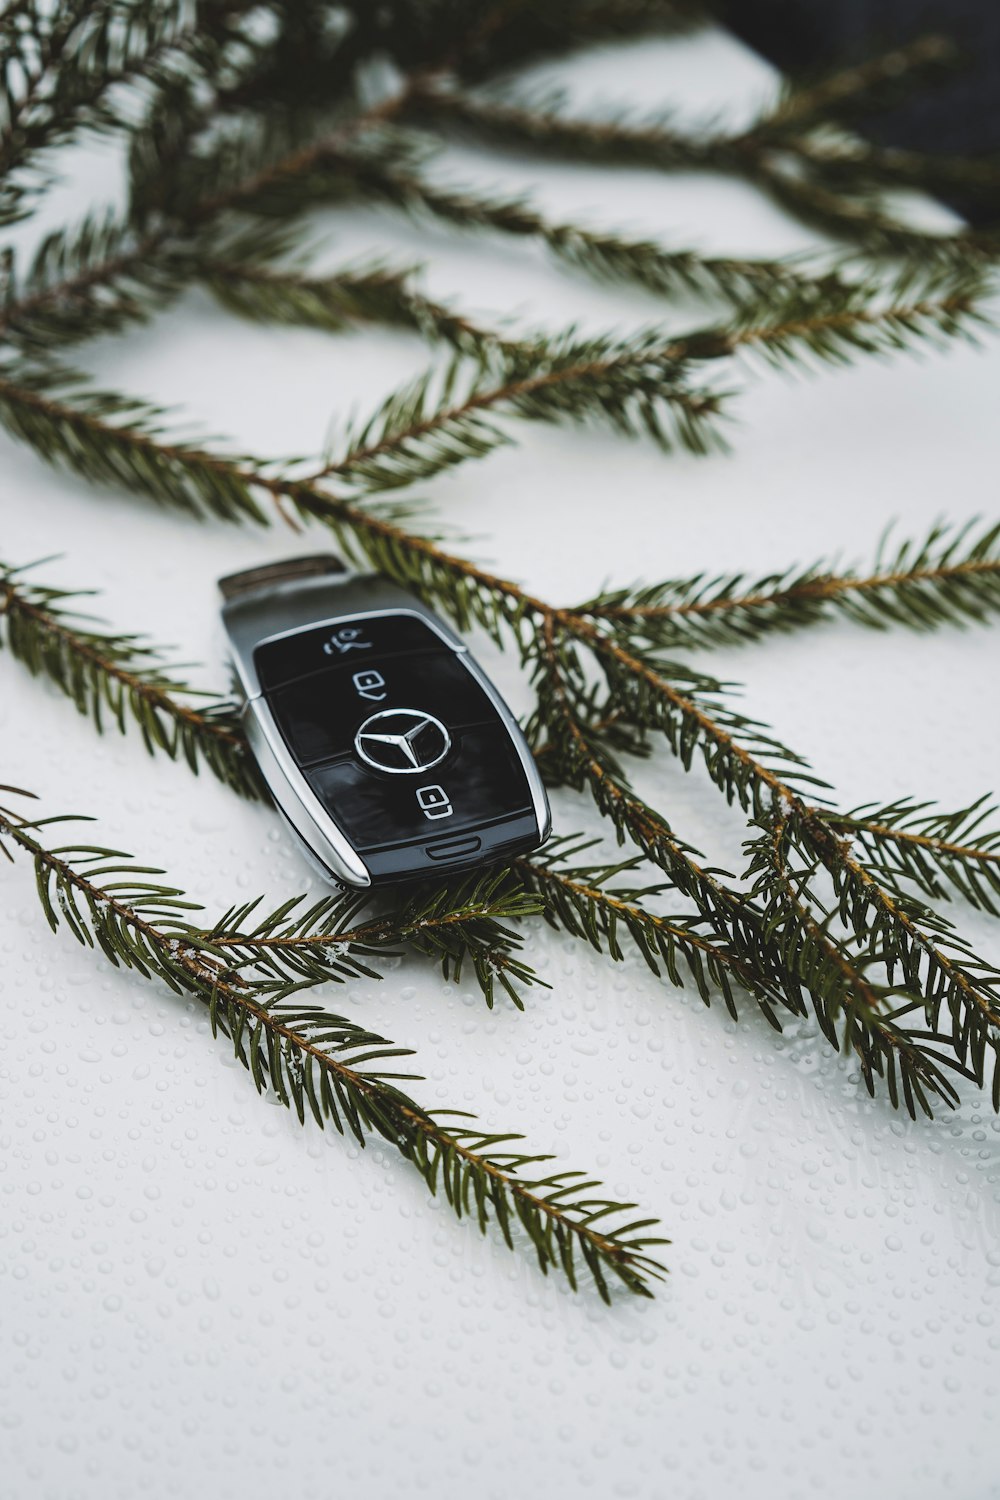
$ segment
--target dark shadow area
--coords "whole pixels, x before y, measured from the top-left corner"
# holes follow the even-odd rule
[[[811,74],[853,63],[931,32],[948,36],[958,43],[962,55],[958,67],[910,90],[890,108],[862,121],[863,132],[880,144],[932,152],[975,155],[1000,152],[1000,3],[996,0],[846,0],[826,5],[817,0],[743,0],[726,6],[726,22],[735,33],[786,72]],[[994,225],[1000,220],[1000,206],[992,196],[963,193],[949,199],[954,207],[977,226]]]

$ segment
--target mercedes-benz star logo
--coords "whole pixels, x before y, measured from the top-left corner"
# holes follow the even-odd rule
[[[392,774],[407,774],[424,771],[441,763],[452,745],[446,727],[435,717],[421,710],[402,708],[382,711],[371,716],[362,724],[355,737],[355,749],[361,760],[375,769]]]

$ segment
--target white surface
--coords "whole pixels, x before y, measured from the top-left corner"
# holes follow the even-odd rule
[[[0,1214],[0,1489],[13,1500],[364,1495],[674,1497],[998,1497],[1000,1129],[977,1098],[953,1117],[915,1126],[867,1096],[808,1026],[779,1040],[749,1011],[740,1027],[631,962],[617,968],[540,928],[528,947],[552,988],[488,1014],[472,985],[448,986],[416,959],[331,1000],[419,1052],[423,1098],[475,1109],[663,1216],[673,1276],[652,1305],[572,1296],[429,1200],[417,1177],[379,1146],[363,1154],[261,1100],[194,1005],[113,971],[44,926],[22,862],[3,875]],[[596,433],[519,428],[519,447],[425,488],[446,523],[476,535],[466,546],[550,598],[577,599],[604,582],[869,554],[887,521],[919,535],[935,516],[995,513],[997,347],[790,380],[771,375],[748,380],[729,458],[673,458]],[[718,673],[746,681],[748,702],[832,779],[846,804],[910,792],[955,804],[997,784],[996,631],[879,636],[839,623],[716,657]],[[94,813],[94,835],[162,865],[213,909],[260,890],[276,901],[307,886],[307,871],[272,814],[112,736],[100,742],[64,699],[0,659],[0,778],[36,788],[46,809]],[[151,327],[82,354],[100,379],[183,407],[252,451],[314,451],[333,412],[367,407],[427,360],[418,340],[378,331],[341,338],[244,326],[192,294]],[[192,524],[55,474],[6,439],[1,555],[15,562],[63,551],[43,576],[104,588],[100,609],[123,628],[149,630],[223,683],[213,587],[219,573],[300,547],[289,535]],[[518,245],[417,230],[374,210],[323,218],[331,265],[369,247],[426,255],[431,286],[489,311],[605,326],[657,317],[652,299],[593,288]],[[792,248],[805,236],[744,186],[708,179],[532,166],[465,154],[481,180],[534,181],[550,206],[739,252]],[[576,65],[581,97],[689,98],[697,111],[766,94],[767,71],[723,38],[599,54]],[[698,774],[685,777],[665,756],[647,781],[683,835],[718,857],[737,862],[742,824]],[[515,702],[527,703],[514,663],[484,646],[480,656]],[[562,830],[594,826],[585,802],[557,796]],[[108,191],[106,159],[94,157],[74,192]],[[1000,957],[997,928],[962,916],[984,951]]]

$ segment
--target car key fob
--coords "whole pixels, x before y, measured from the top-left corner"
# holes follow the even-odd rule
[[[336,557],[321,554],[255,569],[222,579],[223,617],[245,703],[242,715],[248,741],[275,803],[324,874],[345,885],[361,887],[450,874],[511,858],[544,842],[551,825],[546,793],[521,729],[497,691],[452,630],[409,593],[375,576],[351,575]]]

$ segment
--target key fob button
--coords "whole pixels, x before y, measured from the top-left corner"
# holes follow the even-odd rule
[[[454,732],[452,755],[422,775],[383,775],[349,757],[312,769],[306,776],[321,802],[360,852],[418,841],[426,845],[433,838],[452,839],[455,835],[530,811],[530,796],[525,774],[508,736],[499,722]]]
[[[401,612],[351,620],[337,621],[294,633],[255,647],[254,662],[262,688],[266,691],[310,674],[343,665],[358,671],[377,663],[383,657],[431,650],[448,651],[444,641],[426,622],[415,616]]]
[[[303,767],[348,754],[391,771],[411,769],[403,747],[398,749],[390,742],[396,729],[406,731],[419,726],[390,723],[387,716],[399,710],[417,710],[445,727],[445,731],[494,718],[495,709],[458,654],[444,650],[381,659],[378,667],[346,665],[312,675],[267,695],[280,731],[298,763]],[[384,740],[358,740],[358,732],[366,721],[386,716],[384,725],[371,724],[372,735],[384,734]],[[438,738],[433,730],[423,736],[428,746]]]

